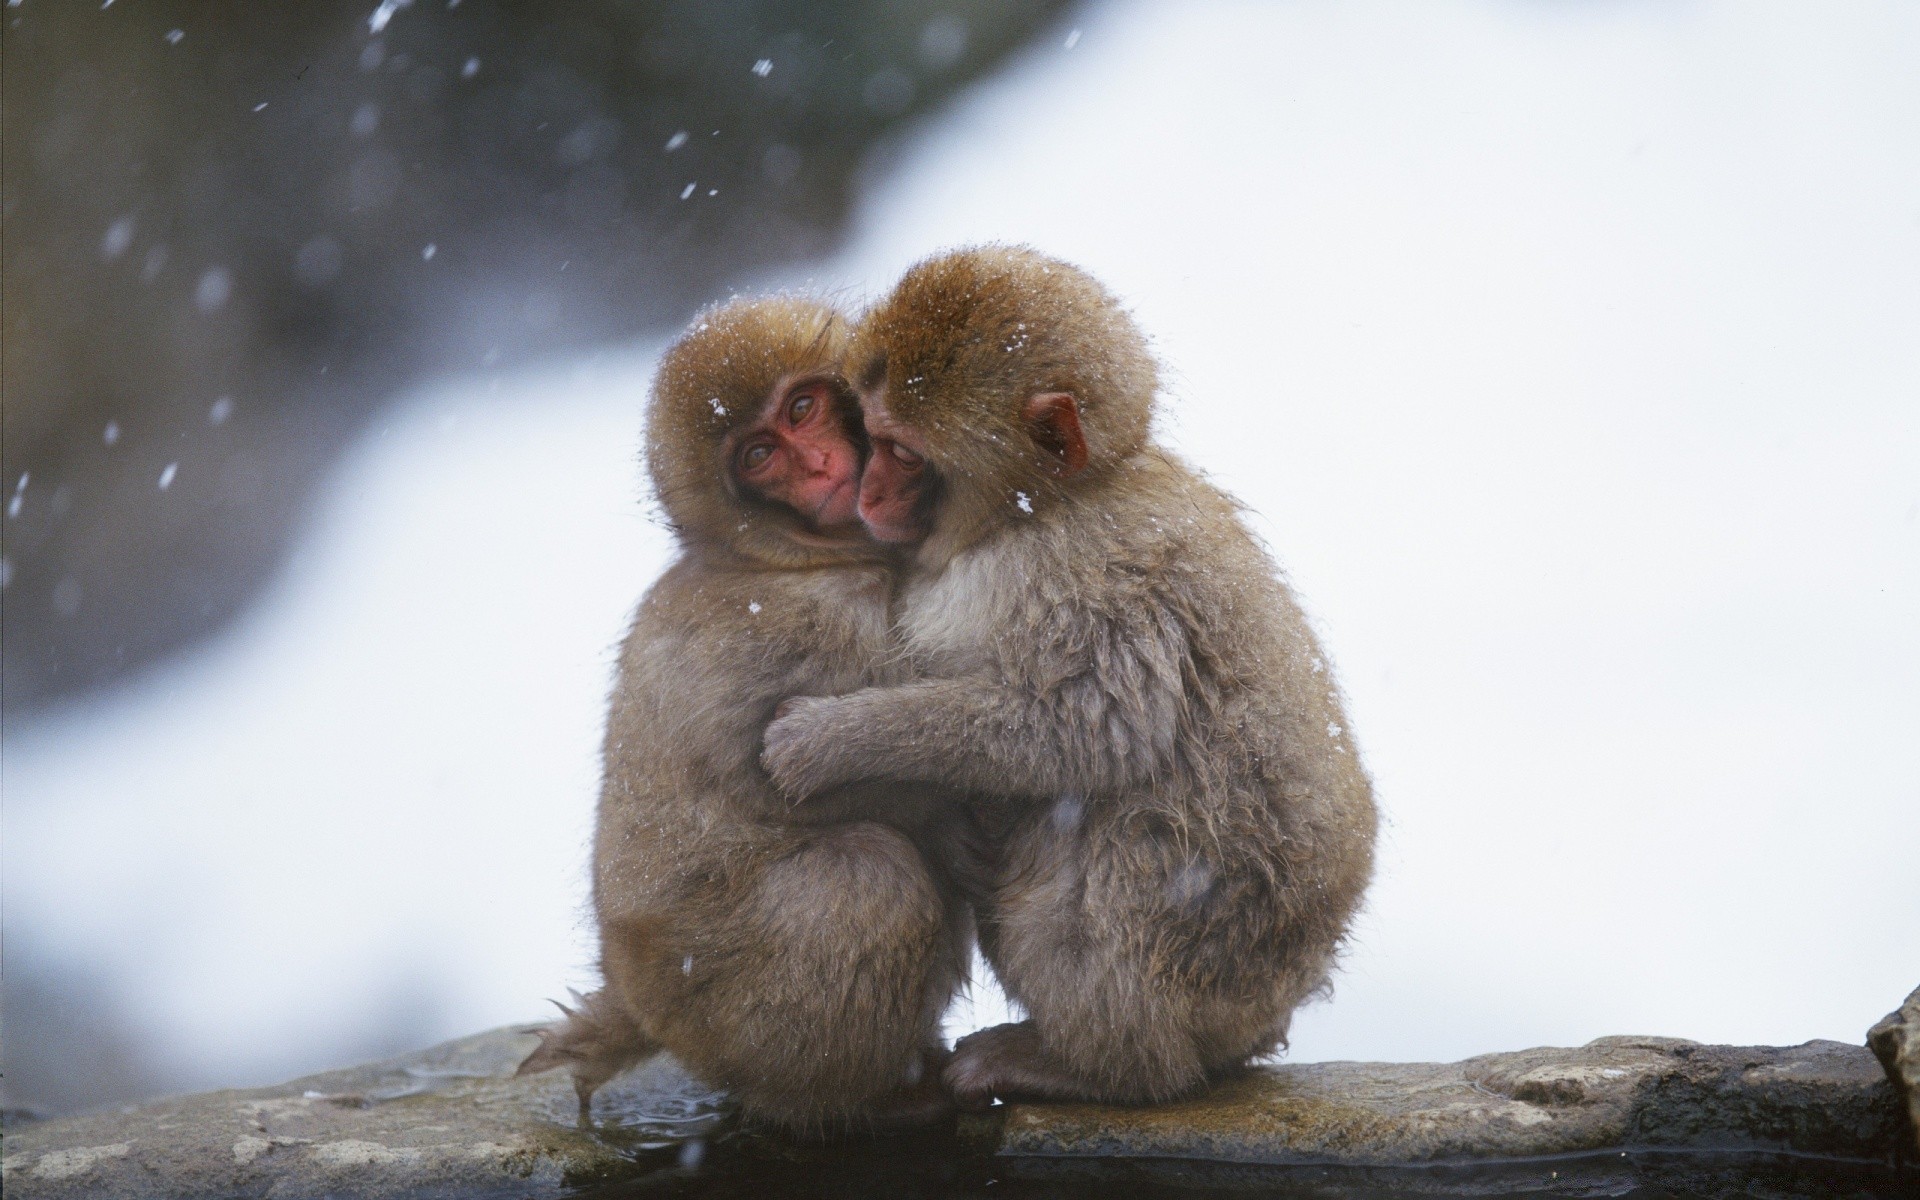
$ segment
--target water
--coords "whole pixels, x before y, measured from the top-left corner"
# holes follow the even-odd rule
[[[1638,1152],[1602,1154],[1492,1165],[1456,1165],[1420,1168],[1283,1167],[1163,1160],[1001,1158],[987,1153],[964,1136],[926,1135],[813,1148],[741,1131],[714,1140],[691,1166],[676,1147],[647,1151],[637,1156],[648,1172],[637,1179],[578,1190],[578,1200],[751,1197],[755,1200],[1146,1200],[1224,1200],[1258,1196],[1279,1200],[1409,1200],[1413,1197],[1616,1197],[1622,1200],[1912,1200],[1920,1181],[1910,1170],[1904,1177],[1886,1166],[1773,1155]]]

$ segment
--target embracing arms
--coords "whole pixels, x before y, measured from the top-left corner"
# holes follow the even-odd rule
[[[964,790],[1021,795],[1106,792],[1147,784],[1171,768],[1180,730],[1191,717],[1187,642],[1173,621],[1149,620],[1089,629],[1072,664],[1049,668],[1036,659],[1006,664],[997,675],[925,680],[899,686],[867,688],[844,696],[794,698],[767,729],[762,761],[777,787],[794,802],[840,784],[867,779],[940,784]]]

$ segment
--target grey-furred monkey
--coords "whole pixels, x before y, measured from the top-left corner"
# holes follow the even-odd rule
[[[585,1116],[592,1092],[619,1070],[664,1047],[704,1081],[733,1092],[747,1117],[808,1133],[929,1123],[952,1112],[937,1075],[945,1056],[937,1024],[962,975],[972,930],[948,880],[924,853],[946,811],[928,786],[888,785],[871,794],[844,788],[800,822],[757,763],[760,735],[781,700],[795,694],[850,691],[899,679],[886,609],[892,573],[854,512],[864,444],[855,400],[838,370],[848,328],[839,313],[810,299],[774,298],[732,303],[704,313],[662,359],[648,407],[647,460],[655,491],[680,544],[680,556],[643,598],[621,652],[604,741],[604,771],[593,853],[593,894],[605,984],[549,1032],[521,1072],[571,1065]]]
[[[921,262],[862,321],[847,356],[872,441],[859,510],[871,533],[910,555],[894,609],[915,681],[793,700],[767,730],[763,761],[785,794],[804,799],[863,779],[939,783],[1005,798],[1010,817],[978,916],[981,949],[1028,1020],[981,1031],[958,1045],[944,1075],[961,1106],[983,1106],[997,1095],[1144,1103],[1181,1096],[1283,1045],[1293,1009],[1323,986],[1371,873],[1376,810],[1328,665],[1295,599],[1227,496],[1148,438],[1158,369],[1133,321],[1106,290],[1077,268],[1023,249],[988,246]]]

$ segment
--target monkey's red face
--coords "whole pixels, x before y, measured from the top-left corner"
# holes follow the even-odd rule
[[[830,382],[815,377],[787,383],[776,389],[758,420],[733,439],[729,452],[733,471],[742,487],[763,499],[790,507],[820,532],[845,532],[857,528],[862,451],[842,398]]]
[[[927,463],[925,443],[916,432],[894,420],[878,395],[862,402],[871,451],[860,480],[858,516],[874,539],[890,545],[918,542],[928,535],[934,475]]]

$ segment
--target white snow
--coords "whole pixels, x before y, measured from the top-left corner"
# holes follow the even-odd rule
[[[117,219],[111,224],[103,235],[100,252],[103,259],[111,260],[118,257],[126,251],[132,242],[135,230],[135,222],[133,216],[129,215]]]
[[[368,19],[369,32],[376,34],[382,32],[396,13],[401,10],[411,7],[413,0],[382,0]]]
[[[211,267],[201,275],[195,289],[195,305],[201,312],[210,313],[222,308],[230,297],[232,288],[232,275],[225,267]]]

